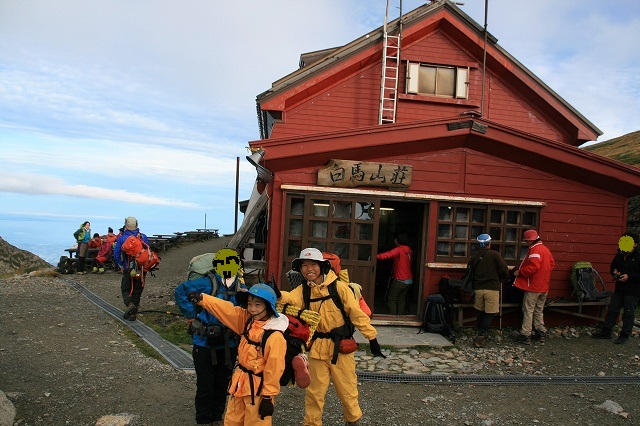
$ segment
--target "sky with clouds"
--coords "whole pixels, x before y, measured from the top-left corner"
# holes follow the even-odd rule
[[[121,227],[125,216],[134,215],[148,234],[192,230],[206,226],[229,233],[234,231],[236,157],[241,157],[239,199],[249,198],[256,173],[246,160],[248,141],[259,139],[255,98],[277,80],[296,70],[301,53],[343,45],[384,24],[386,0],[257,1],[161,0],[0,0],[0,236],[15,245],[42,233],[65,245],[76,225],[90,219],[94,231],[104,233],[108,226]],[[500,45],[604,132],[600,142],[640,129],[640,83],[637,77],[640,66],[640,3],[636,0],[597,1],[515,0],[489,0],[488,29]],[[461,9],[480,24],[484,23],[484,0],[465,0]],[[398,17],[400,1],[390,1],[390,19]],[[404,13],[425,2],[403,0]]]

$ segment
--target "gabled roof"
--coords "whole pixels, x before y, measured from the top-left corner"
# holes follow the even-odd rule
[[[488,120],[463,118],[447,120],[435,120],[367,127],[351,130],[250,142],[251,146],[265,148],[264,164],[266,168],[276,173],[284,170],[299,169],[323,165],[332,158],[357,158],[363,161],[374,158],[391,157],[400,152],[405,155],[462,148],[466,148],[495,157],[507,159],[512,162],[626,197],[640,194],[640,169],[620,163],[569,145],[556,143]]]
[[[383,30],[382,26],[341,47],[327,50],[328,54],[320,59],[315,55],[310,64],[274,82],[271,88],[257,96],[258,111],[263,110],[283,111],[313,96],[343,78],[357,72],[362,66],[368,66],[375,61],[379,62],[381,57]],[[510,81],[515,82],[514,88],[524,95],[528,101],[542,109],[553,112],[550,118],[569,131],[572,145],[578,146],[587,141],[594,140],[603,133],[594,125],[523,65],[497,44],[497,39],[487,33],[487,69],[498,75],[511,75]],[[436,0],[405,14],[387,25],[387,31],[391,34],[397,33],[402,20],[402,29],[403,47],[416,42],[435,30],[440,29],[482,62],[484,46],[484,29],[449,0]],[[259,113],[259,123],[262,134],[266,134],[263,118]]]

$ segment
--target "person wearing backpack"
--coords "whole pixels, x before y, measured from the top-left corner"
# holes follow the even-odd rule
[[[77,245],[77,262],[76,266],[77,274],[85,274],[86,262],[86,258],[89,246],[89,242],[91,237],[90,221],[85,221],[73,234],[76,239]]]
[[[543,343],[545,339],[546,328],[544,324],[543,313],[550,282],[551,271],[555,268],[555,261],[549,249],[543,244],[537,231],[531,228],[523,233],[523,240],[531,245],[530,246],[519,268],[514,272],[515,278],[514,286],[524,290],[522,306],[523,318],[520,333],[516,340],[520,343],[531,346],[532,338]],[[535,333],[532,332],[535,327]]]
[[[259,425],[271,425],[274,411],[274,399],[280,392],[280,379],[285,368],[285,356],[287,345],[284,335],[288,325],[288,318],[276,312],[276,294],[268,284],[260,283],[250,287],[248,291],[246,309],[206,293],[188,292],[188,299],[197,304],[218,318],[233,331],[241,336],[238,352],[238,361],[231,378],[229,389],[230,397],[223,423],[228,426]],[[277,330],[268,335],[263,346],[263,339],[268,330]]]
[[[145,271],[138,271],[134,259],[122,251],[122,246],[130,236],[135,236],[140,238],[145,244],[149,244],[147,236],[139,231],[137,218],[131,216],[126,218],[123,233],[119,236],[114,245],[113,256],[118,268],[122,271],[121,288],[122,299],[127,309],[123,315],[123,318],[134,322],[140,305],[141,295],[144,289]]]
[[[611,339],[612,328],[616,325],[621,310],[623,311],[622,318],[622,328],[614,344],[626,344],[631,334],[635,321],[635,313],[640,297],[640,253],[638,246],[640,239],[637,233],[627,232],[619,239],[619,248],[610,265],[610,272],[615,282],[615,289],[610,302],[602,329],[591,337],[598,339]]]
[[[384,357],[377,339],[377,332],[371,324],[370,319],[361,309],[348,284],[340,281],[331,268],[330,262],[324,259],[322,253],[314,248],[305,248],[292,263],[292,269],[303,274],[304,282],[290,292],[276,290],[279,303],[312,310],[320,313],[320,320],[314,335],[308,357],[311,382],[306,391],[305,404],[304,425],[310,426],[321,425],[326,393],[331,381],[342,404],[344,419],[347,425],[357,425],[363,414],[358,402],[358,394],[355,358],[353,353],[358,346],[347,348],[342,342],[351,340],[354,325],[369,341],[372,355]]]
[[[476,347],[484,347],[493,318],[500,310],[500,295],[501,283],[507,276],[509,271],[506,262],[498,252],[491,249],[491,238],[489,234],[480,234],[477,238],[479,248],[472,256],[470,261],[473,265],[473,287],[475,296],[474,301],[474,308],[479,311],[477,319],[477,333],[473,340]]]
[[[397,234],[394,239],[396,247],[386,252],[380,253],[376,255],[376,260],[393,260],[392,279],[390,282],[386,301],[390,315],[403,315],[405,310],[406,297],[413,282],[413,275],[411,267],[413,254],[412,250],[408,245],[407,235],[403,234]]]
[[[239,335],[221,322],[219,318],[210,312],[194,305],[187,297],[191,292],[207,294],[229,302],[235,306],[239,305],[237,298],[237,292],[245,288],[240,279],[240,260],[237,252],[230,249],[222,249],[217,252],[209,262],[209,272],[202,274],[189,274],[190,278],[178,285],[174,291],[175,300],[180,310],[187,320],[188,330],[192,337],[192,354],[196,376],[196,390],[195,401],[196,423],[200,425],[221,425],[226,405],[229,384],[238,353]]]

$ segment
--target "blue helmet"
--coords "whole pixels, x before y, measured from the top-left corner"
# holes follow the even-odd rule
[[[275,293],[273,289],[268,285],[263,283],[259,283],[254,285],[249,288],[249,294],[260,298],[267,302],[268,306],[276,317],[279,317],[279,314],[276,309],[276,304],[277,298]]]
[[[480,247],[487,247],[485,246],[491,243],[491,236],[488,234],[480,234],[477,238],[478,244],[479,242]]]

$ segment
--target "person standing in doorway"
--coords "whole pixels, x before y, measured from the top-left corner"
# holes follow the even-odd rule
[[[412,249],[408,246],[408,237],[404,234],[397,234],[394,239],[396,247],[386,252],[381,253],[376,256],[377,260],[393,260],[392,277],[389,287],[386,301],[390,315],[403,315],[405,310],[406,297],[410,288],[413,283],[413,276],[411,267],[413,255]]]
[[[550,275],[555,266],[555,261],[550,251],[542,242],[536,230],[531,229],[524,232],[523,240],[531,245],[519,268],[514,272],[515,278],[514,286],[525,291],[522,306],[523,318],[520,333],[516,341],[531,346],[532,338],[544,343],[546,330],[543,318],[543,311],[550,283]],[[536,332],[532,334],[534,327]]]
[[[618,344],[627,343],[634,326],[636,308],[640,299],[640,253],[638,249],[639,237],[636,233],[627,232],[619,239],[619,249],[610,266],[610,272],[615,281],[615,290],[611,298],[603,327],[600,331],[591,337],[598,339],[612,339],[612,330],[615,325],[622,309],[622,327],[618,337],[613,343]]]
[[[474,308],[479,311],[477,322],[477,334],[474,338],[474,345],[477,347],[484,347],[486,343],[487,337],[494,315],[499,313],[501,282],[507,277],[508,271],[508,267],[505,261],[497,251],[491,250],[491,237],[487,234],[482,234],[477,237],[479,248],[471,258],[470,263],[472,263],[474,272],[473,281],[473,286],[475,294]]]
[[[137,218],[131,216],[126,218],[123,234],[118,237],[115,244],[113,256],[116,263],[123,274],[121,282],[121,292],[123,301],[127,309],[122,317],[131,321],[135,321],[140,303],[141,295],[143,291],[146,272],[141,270],[136,274],[135,261],[133,258],[122,251],[122,246],[130,236],[139,236],[145,244],[149,244],[147,236],[139,231]]]

